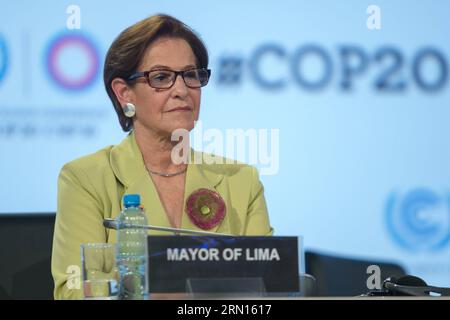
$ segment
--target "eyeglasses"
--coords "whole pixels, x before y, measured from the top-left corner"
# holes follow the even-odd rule
[[[148,71],[141,72],[137,72],[128,77],[128,81],[134,80],[141,77],[145,77],[149,86],[158,89],[167,89],[171,88],[174,84],[179,74],[183,78],[185,85],[190,88],[199,88],[207,85],[211,74],[211,69],[199,68],[197,69],[192,69],[181,71],[177,71],[165,69],[156,69]]]

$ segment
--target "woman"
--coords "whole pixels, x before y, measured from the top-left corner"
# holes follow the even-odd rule
[[[156,15],[139,22],[122,32],[110,47],[106,57],[104,69],[104,81],[123,130],[131,132],[120,144],[105,148],[93,154],[70,162],[62,168],[58,183],[58,203],[53,247],[52,272],[55,282],[55,298],[82,298],[82,289],[71,282],[70,266],[80,266],[80,244],[92,242],[116,243],[116,231],[103,228],[103,218],[115,218],[122,209],[122,198],[124,194],[140,194],[150,225],[206,231],[237,235],[268,235],[272,234],[262,187],[255,168],[241,164],[193,164],[191,159],[202,159],[203,154],[192,151],[182,154],[183,161],[174,161],[173,151],[180,141],[172,141],[172,132],[182,129],[188,132],[194,128],[194,122],[199,118],[201,90],[209,81],[208,56],[205,46],[189,27],[172,17],[165,15]],[[207,207],[198,208],[192,203],[200,193],[219,203],[218,210],[211,210]]]

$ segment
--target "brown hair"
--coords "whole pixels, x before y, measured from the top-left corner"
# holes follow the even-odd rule
[[[141,61],[148,46],[160,37],[171,37],[184,39],[190,46],[197,60],[197,68],[208,68],[208,54],[205,45],[192,29],[182,22],[173,17],[163,14],[159,14],[147,18],[125,29],[112,43],[106,55],[103,74],[105,87],[118,116],[121,127],[126,132],[131,130],[133,126],[132,119],[125,116],[121,105],[112,89],[111,83],[113,79],[118,77],[123,79],[128,82],[126,79],[135,72]]]

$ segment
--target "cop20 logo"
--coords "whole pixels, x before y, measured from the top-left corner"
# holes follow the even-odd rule
[[[424,188],[419,188],[410,191],[404,194],[394,192],[389,195],[386,206],[386,220],[389,233],[395,242],[405,249],[412,251],[436,251],[442,249],[449,243],[450,237],[450,194],[440,194]]]
[[[45,53],[45,62],[46,68],[51,79],[55,84],[64,89],[75,91],[82,90],[92,85],[95,81],[97,77],[99,69],[99,55],[96,47],[93,42],[84,34],[72,32],[66,32],[57,35],[50,43]],[[82,63],[74,63],[74,61],[82,61]]]

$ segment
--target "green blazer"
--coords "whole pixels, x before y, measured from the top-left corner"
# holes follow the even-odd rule
[[[116,243],[116,230],[104,229],[103,218],[116,218],[123,208],[122,200],[123,194],[140,194],[149,224],[167,227],[171,226],[152,180],[146,171],[142,156],[133,131],[120,144],[107,147],[95,153],[67,163],[61,170],[58,181],[58,200],[52,254],[52,273],[55,284],[54,295],[56,299],[65,299],[82,298],[80,246],[83,243]],[[217,191],[226,203],[226,215],[219,225],[208,231],[235,235],[270,235],[274,232],[270,225],[263,189],[257,171],[254,167],[243,164],[226,164],[225,158],[214,157],[223,160],[222,164],[188,164],[186,175],[184,202],[191,193],[200,188],[206,188]],[[192,223],[186,213],[183,212],[181,228],[196,230],[202,230]],[[168,233],[150,230],[148,234],[163,235]],[[203,157],[207,155],[193,151],[191,155]]]

